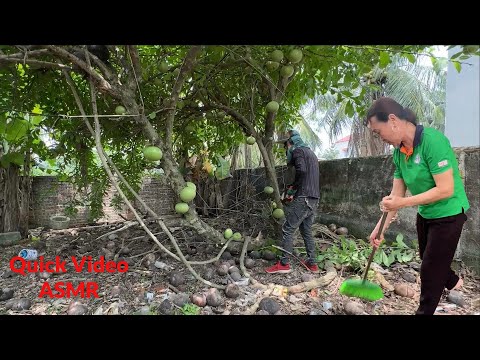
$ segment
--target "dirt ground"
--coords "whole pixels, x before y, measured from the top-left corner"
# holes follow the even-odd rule
[[[31,231],[34,240],[24,239],[18,244],[0,249],[0,314],[18,315],[97,314],[139,314],[143,315],[166,314],[170,315],[193,314],[211,315],[222,314],[334,315],[349,314],[377,315],[392,314],[413,315],[418,305],[419,288],[419,263],[397,264],[387,269],[375,267],[376,274],[382,278],[384,298],[374,302],[370,302],[340,295],[338,289],[342,281],[354,275],[340,267],[336,268],[333,278],[326,285],[295,293],[285,291],[289,286],[326,277],[325,270],[318,274],[310,273],[296,261],[292,260],[293,271],[288,274],[268,274],[263,270],[276,261],[255,258],[248,270],[253,279],[271,287],[257,288],[241,271],[234,275],[233,265],[239,268],[239,251],[224,252],[220,260],[206,264],[192,266],[201,276],[216,284],[230,285],[230,296],[223,290],[213,291],[210,286],[196,279],[184,264],[162,253],[140,227],[134,226],[112,233],[126,224],[120,223],[109,225],[58,230],[35,229]],[[445,290],[436,313],[440,315],[453,315],[480,314],[480,280],[468,268],[460,267],[460,272],[464,279],[464,284],[460,291],[451,293]],[[35,248],[45,261],[55,261],[56,256],[65,263],[65,272],[56,273],[40,272],[26,272],[25,276],[11,271],[10,260],[24,248]],[[207,246],[205,242],[185,229],[169,227],[190,262],[210,259],[218,254],[220,247]],[[81,297],[81,293],[67,297],[55,297],[54,283],[70,283],[74,285],[93,283],[98,284],[97,296]],[[129,266],[127,272],[88,272],[89,255],[92,263],[98,261],[102,255],[111,260],[128,262]],[[148,226],[157,235],[160,242],[175,252],[166,236],[155,223]],[[407,284],[411,298],[399,295],[392,289],[400,284]],[[86,256],[86,264],[80,273],[76,271],[72,259],[73,255],[79,261]],[[195,293],[200,302],[207,300],[207,306],[196,308],[191,305],[191,298]],[[39,297],[46,281],[51,288],[53,297],[46,295]],[[230,274],[219,275],[218,269],[223,263]],[[254,257],[254,253],[248,252],[247,257]],[[21,263],[17,261],[14,266],[20,267]]]

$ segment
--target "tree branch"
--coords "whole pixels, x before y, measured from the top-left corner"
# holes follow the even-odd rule
[[[176,104],[178,100],[179,94],[185,82],[187,74],[193,69],[195,62],[196,57],[201,50],[201,46],[192,46],[189,50],[180,69],[178,76],[172,90],[172,95],[170,101],[165,105],[170,108],[167,112],[166,127],[166,132],[165,145],[168,152],[172,152],[173,140],[173,124],[175,113]]]
[[[139,57],[138,48],[135,46],[131,45],[127,45],[126,50],[131,60],[132,65],[133,69],[133,76],[130,76],[129,80],[128,81],[128,88],[133,91],[136,89],[138,83],[142,81],[142,68]]]
[[[72,68],[68,66],[61,64],[44,61],[37,60],[31,59],[27,59],[15,57],[11,57],[11,55],[6,55],[8,56],[0,56],[0,64],[3,63],[17,63],[28,64],[34,66],[36,67],[34,68],[63,69],[72,70]]]
[[[76,56],[72,54],[66,50],[60,47],[52,45],[47,45],[47,49],[61,58],[71,61],[72,63],[76,65],[83,70],[97,82],[99,86],[99,90],[108,93],[117,98],[118,98],[118,94],[114,95],[115,92],[110,83],[108,82],[90,66],[83,61],[82,61]]]

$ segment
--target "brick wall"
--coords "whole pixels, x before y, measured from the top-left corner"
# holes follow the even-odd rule
[[[51,216],[58,215],[65,215],[65,208],[71,204],[75,195],[73,186],[67,183],[57,181],[56,177],[43,176],[33,178],[32,187],[32,194],[30,214],[30,227],[49,226],[49,220]],[[175,197],[171,188],[165,185],[158,179],[149,178],[144,180],[142,188],[139,194],[149,207],[159,215],[165,215],[174,214]],[[104,198],[104,217],[98,220],[98,222],[112,222],[125,220],[119,214],[128,219],[132,219],[133,215],[128,208],[124,205],[120,211],[116,209],[111,205],[111,201],[116,191],[113,187],[108,192]],[[88,213],[86,208],[82,206],[75,206],[78,211],[75,216],[70,216],[71,219],[70,226],[86,225],[88,222]],[[134,207],[140,208],[135,200]]]

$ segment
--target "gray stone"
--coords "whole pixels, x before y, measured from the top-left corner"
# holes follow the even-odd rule
[[[234,282],[235,280],[235,282],[240,280],[242,277],[239,272],[235,272],[230,275],[233,280]]]
[[[256,312],[256,315],[270,315],[268,311],[264,310],[260,310]]]
[[[259,259],[261,256],[260,252],[256,251],[251,251],[249,255],[251,257],[249,258],[255,259]]]
[[[275,299],[268,297],[261,300],[259,305],[259,309],[267,311],[270,314],[274,314],[281,309],[278,303]]]
[[[159,310],[159,314],[168,315],[172,315],[174,314],[174,310],[175,308],[173,304],[170,300],[166,299],[160,305],[158,309]]]
[[[462,307],[465,305],[465,300],[462,292],[455,290],[451,290],[448,295],[447,298],[448,301]]]
[[[190,297],[188,294],[184,293],[179,293],[175,295],[174,295],[172,299],[173,303],[178,306],[181,307],[182,307],[190,301]]]
[[[12,298],[14,293],[14,290],[9,288],[5,288],[2,290],[0,290],[0,301],[3,301],[8,300]]]
[[[418,272],[419,270],[420,272],[421,265],[419,263],[415,262],[410,262],[409,265],[411,268]]]
[[[322,309],[312,309],[309,313],[309,315],[328,315],[326,311]]]
[[[414,283],[416,282],[416,276],[409,272],[403,272],[401,275],[403,279],[407,281],[407,282]]]
[[[0,245],[7,246],[13,245],[18,243],[18,241],[22,239],[20,232],[15,231],[17,232],[12,232],[0,233]]]
[[[264,250],[262,253],[263,260],[264,259],[269,261],[277,259],[276,258],[276,255],[271,251],[267,250]]]

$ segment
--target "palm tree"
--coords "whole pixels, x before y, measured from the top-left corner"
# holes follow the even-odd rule
[[[447,62],[445,58],[437,60],[434,67],[425,66],[417,60],[413,64],[403,57],[395,56],[392,61],[386,68],[382,69],[378,66],[362,78],[362,85],[355,89],[348,89],[354,96],[358,96],[364,91],[363,101],[366,107],[374,100],[382,96],[388,96],[393,98],[405,107],[410,108],[417,116],[417,121],[427,127],[435,127],[443,132],[445,117],[446,68]],[[344,129],[351,127],[351,136],[349,144],[349,155],[353,157],[379,155],[389,153],[390,147],[366,129],[358,115],[351,117],[347,115],[348,98],[337,104],[336,96],[328,93],[312,99],[313,110],[308,117],[310,121],[317,121],[319,125],[329,132],[330,139],[336,138]],[[322,115],[318,121],[318,114]]]

